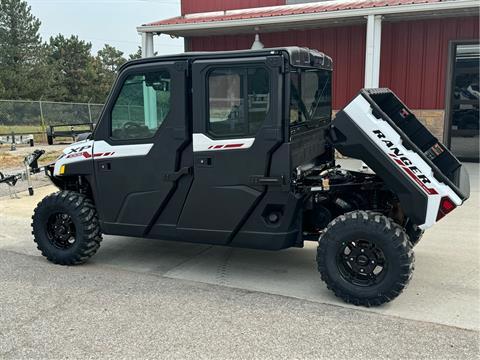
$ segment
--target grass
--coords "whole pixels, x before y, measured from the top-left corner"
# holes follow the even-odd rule
[[[6,169],[14,169],[23,168],[23,161],[26,154],[14,152],[0,152],[0,168],[2,172]],[[40,158],[39,163],[39,167],[50,163],[56,160],[63,150],[59,149],[56,149],[54,150],[46,150],[45,154]]]
[[[0,134],[11,134],[12,132],[19,133],[34,133],[38,132],[43,133],[44,130],[43,130],[41,126],[31,125],[18,125],[10,126],[0,125]]]

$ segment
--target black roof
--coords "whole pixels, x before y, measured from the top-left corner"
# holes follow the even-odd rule
[[[194,61],[198,59],[223,59],[245,57],[245,58],[281,54],[287,58],[291,66],[308,67],[314,67],[332,71],[333,66],[332,59],[328,56],[317,50],[300,47],[280,47],[278,48],[268,48],[252,50],[217,51],[211,52],[187,52],[178,54],[150,57],[130,61],[123,65],[120,69],[121,70],[125,67],[133,65],[150,63],[164,60],[169,61],[189,60]]]

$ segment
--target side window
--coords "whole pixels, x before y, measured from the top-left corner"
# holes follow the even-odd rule
[[[263,124],[269,109],[270,99],[270,90],[269,75],[266,69],[261,67],[253,68],[218,69],[211,71],[208,77],[208,92],[209,96],[208,111],[208,133],[217,138],[228,138],[254,136]]]
[[[111,117],[111,137],[118,140],[131,139],[145,139],[153,137],[156,132],[168,114],[170,109],[170,76],[168,71],[158,71],[141,74],[137,74],[128,76],[123,85],[119,95],[112,110]]]

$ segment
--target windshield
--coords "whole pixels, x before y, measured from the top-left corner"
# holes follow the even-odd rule
[[[290,104],[290,126],[295,127],[298,125],[305,125],[308,127],[313,127],[321,125],[330,121],[331,117],[331,72],[326,70],[312,69],[302,70],[291,73],[291,89]]]

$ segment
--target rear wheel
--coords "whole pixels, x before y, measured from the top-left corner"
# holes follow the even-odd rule
[[[412,247],[412,248],[416,246],[419,242],[423,236],[424,232],[424,230],[422,230],[415,225],[408,225],[406,229],[406,233],[408,234],[409,240]]]
[[[362,211],[354,211],[338,217],[331,222],[320,239],[317,254],[318,269],[328,288],[345,301],[356,305],[371,306],[376,306],[390,301],[399,295],[409,282],[414,268],[414,258],[412,249],[407,236],[401,227],[392,220],[378,213]]]
[[[62,191],[50,195],[44,198],[37,206],[34,212],[32,225],[34,238],[38,248],[45,257],[50,261],[56,264],[67,265],[74,265],[83,263],[96,253],[102,240],[97,213],[95,208],[91,200],[81,194],[70,191]]]

